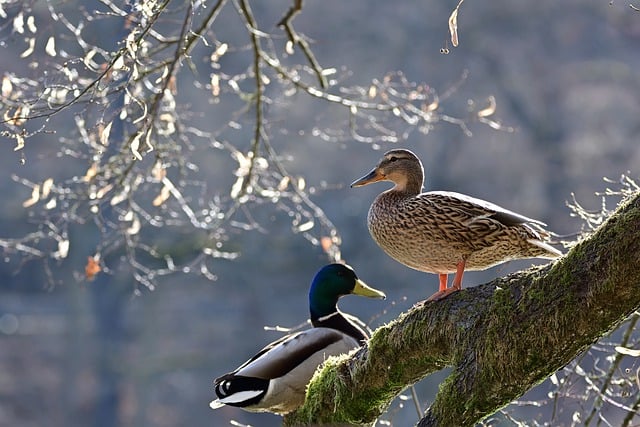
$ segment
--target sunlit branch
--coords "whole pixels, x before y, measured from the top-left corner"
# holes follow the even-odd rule
[[[307,41],[296,32],[292,23],[294,17],[302,11],[303,0],[293,0],[293,4],[279,23],[277,25],[284,28],[291,44],[299,46],[306,57],[318,79],[321,88],[326,89],[328,88],[328,82],[322,68],[316,58]]]
[[[596,416],[602,405],[603,401],[603,397],[607,392],[615,375],[624,356],[620,353],[616,352],[613,362],[609,366],[608,371],[604,380],[600,386],[598,394],[595,400],[591,411],[584,421],[585,426],[589,425],[594,416]],[[637,324],[640,319],[639,315],[632,315],[630,322],[627,326],[623,337],[619,345],[625,347],[626,347],[629,342]]]
[[[370,110],[383,111],[389,111],[394,108],[385,104],[364,102],[353,100],[318,89],[313,86],[303,82],[299,75],[290,71],[286,67],[282,66],[278,60],[270,56],[265,52],[261,50],[260,55],[263,60],[280,75],[285,79],[290,82],[296,87],[304,91],[315,98],[323,99],[329,102],[340,104],[346,107],[352,107]]]
[[[251,145],[249,158],[250,164],[245,179],[239,192],[239,197],[245,194],[249,185],[251,184],[261,139],[262,139],[264,134],[263,123],[264,84],[261,66],[261,56],[262,48],[260,44],[259,33],[255,19],[247,0],[239,0],[237,8],[241,11],[241,15],[244,17],[251,41],[253,52],[253,68],[256,90],[253,101],[255,106],[255,120],[253,140]]]
[[[123,59],[128,50],[124,46],[115,53],[99,75],[81,89],[69,100],[54,108],[47,109],[44,112],[15,117],[8,119],[0,120],[0,124],[18,120],[30,120],[40,118],[48,118],[56,115],[70,106],[75,104],[82,99],[102,81],[114,71],[114,65]],[[147,24],[135,38],[135,42],[138,46],[145,37],[162,13],[171,0],[165,0],[158,8]],[[65,19],[67,27],[75,34],[81,33],[81,27],[74,27]],[[56,13],[51,10],[52,16]],[[83,39],[78,37],[79,41]]]
[[[178,65],[183,58],[185,51],[183,43],[186,43],[186,38],[185,36],[189,28],[191,22],[193,11],[191,2],[189,2],[181,28],[175,53],[174,53],[172,61],[168,64],[168,71],[164,77],[161,88],[153,97],[153,99],[144,128],[147,128],[145,132],[151,132],[155,120],[156,120],[160,104],[164,98],[171,82],[175,82]]]
[[[208,14],[199,27],[195,29],[189,37],[185,44],[184,50],[187,55],[194,47],[197,40],[204,39],[204,34],[208,28],[212,27],[211,26],[218,16],[220,12],[227,2],[227,0],[218,0],[216,4],[212,7]]]

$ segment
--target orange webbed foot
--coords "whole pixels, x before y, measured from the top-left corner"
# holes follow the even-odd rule
[[[432,295],[427,299],[426,298],[426,302],[433,301],[437,301],[441,300],[445,298],[451,294],[460,290],[460,289],[452,287],[449,288],[444,290],[440,290]]]

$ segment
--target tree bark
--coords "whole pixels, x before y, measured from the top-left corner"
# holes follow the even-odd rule
[[[418,304],[392,322],[377,329],[368,344],[350,356],[329,360],[311,381],[304,406],[284,418],[284,425],[372,425],[396,396],[408,386],[449,365],[454,370],[441,386],[434,402],[418,426],[471,426],[520,396],[573,359],[601,337],[612,330],[640,307],[640,193],[620,205],[613,215],[588,238],[578,243],[560,260],[541,267],[536,267],[453,294],[442,301]]]

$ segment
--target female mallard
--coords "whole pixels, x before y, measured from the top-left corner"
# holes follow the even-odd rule
[[[528,258],[556,258],[563,254],[542,240],[549,235],[543,230],[544,223],[508,210],[489,202],[454,192],[434,191],[422,193],[424,174],[422,163],[414,153],[405,149],[395,149],[387,152],[371,172],[350,185],[356,187],[379,181],[391,181],[396,185],[377,196],[368,213],[368,228],[374,240],[387,254],[404,265],[417,270],[439,274],[440,286],[438,291],[427,300],[437,300],[461,289],[464,270],[483,270],[509,260]],[[451,289],[447,287],[447,274],[456,272]]]
[[[359,319],[339,311],[336,306],[338,300],[342,295],[352,294],[385,299],[385,294],[368,286],[358,278],[351,267],[341,264],[329,264],[321,269],[314,277],[309,293],[309,304],[312,329],[290,334],[268,345],[237,369],[220,377],[215,380],[215,392],[218,398],[209,405],[214,409],[227,405],[236,406],[251,412],[271,412],[282,414],[295,410],[304,403],[306,387],[318,366],[330,356],[344,354],[362,345],[368,337]]]

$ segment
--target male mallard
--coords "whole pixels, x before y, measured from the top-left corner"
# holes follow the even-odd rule
[[[209,405],[214,409],[226,405],[237,406],[252,412],[272,412],[282,414],[292,411],[304,403],[306,387],[318,366],[330,356],[344,354],[362,345],[368,337],[359,319],[339,311],[336,306],[339,298],[344,295],[351,294],[380,298],[385,298],[385,294],[368,286],[358,278],[351,267],[341,264],[329,264],[318,271],[312,282],[309,294],[310,319],[314,328],[290,334],[268,345],[250,359],[235,370],[220,377],[215,380],[215,391],[218,398]]]
[[[405,149],[395,149],[387,152],[371,172],[352,183],[350,187],[357,187],[380,181],[392,181],[396,186],[377,195],[368,212],[368,228],[374,240],[387,254],[404,265],[417,270],[439,274],[440,288],[429,300],[437,300],[461,289],[464,270],[483,270],[509,260],[528,258],[556,258],[563,254],[542,240],[549,235],[543,230],[544,223],[508,210],[489,202],[458,193],[440,191],[422,192],[424,173],[422,163],[414,153]],[[451,289],[447,287],[447,273],[456,272]]]

